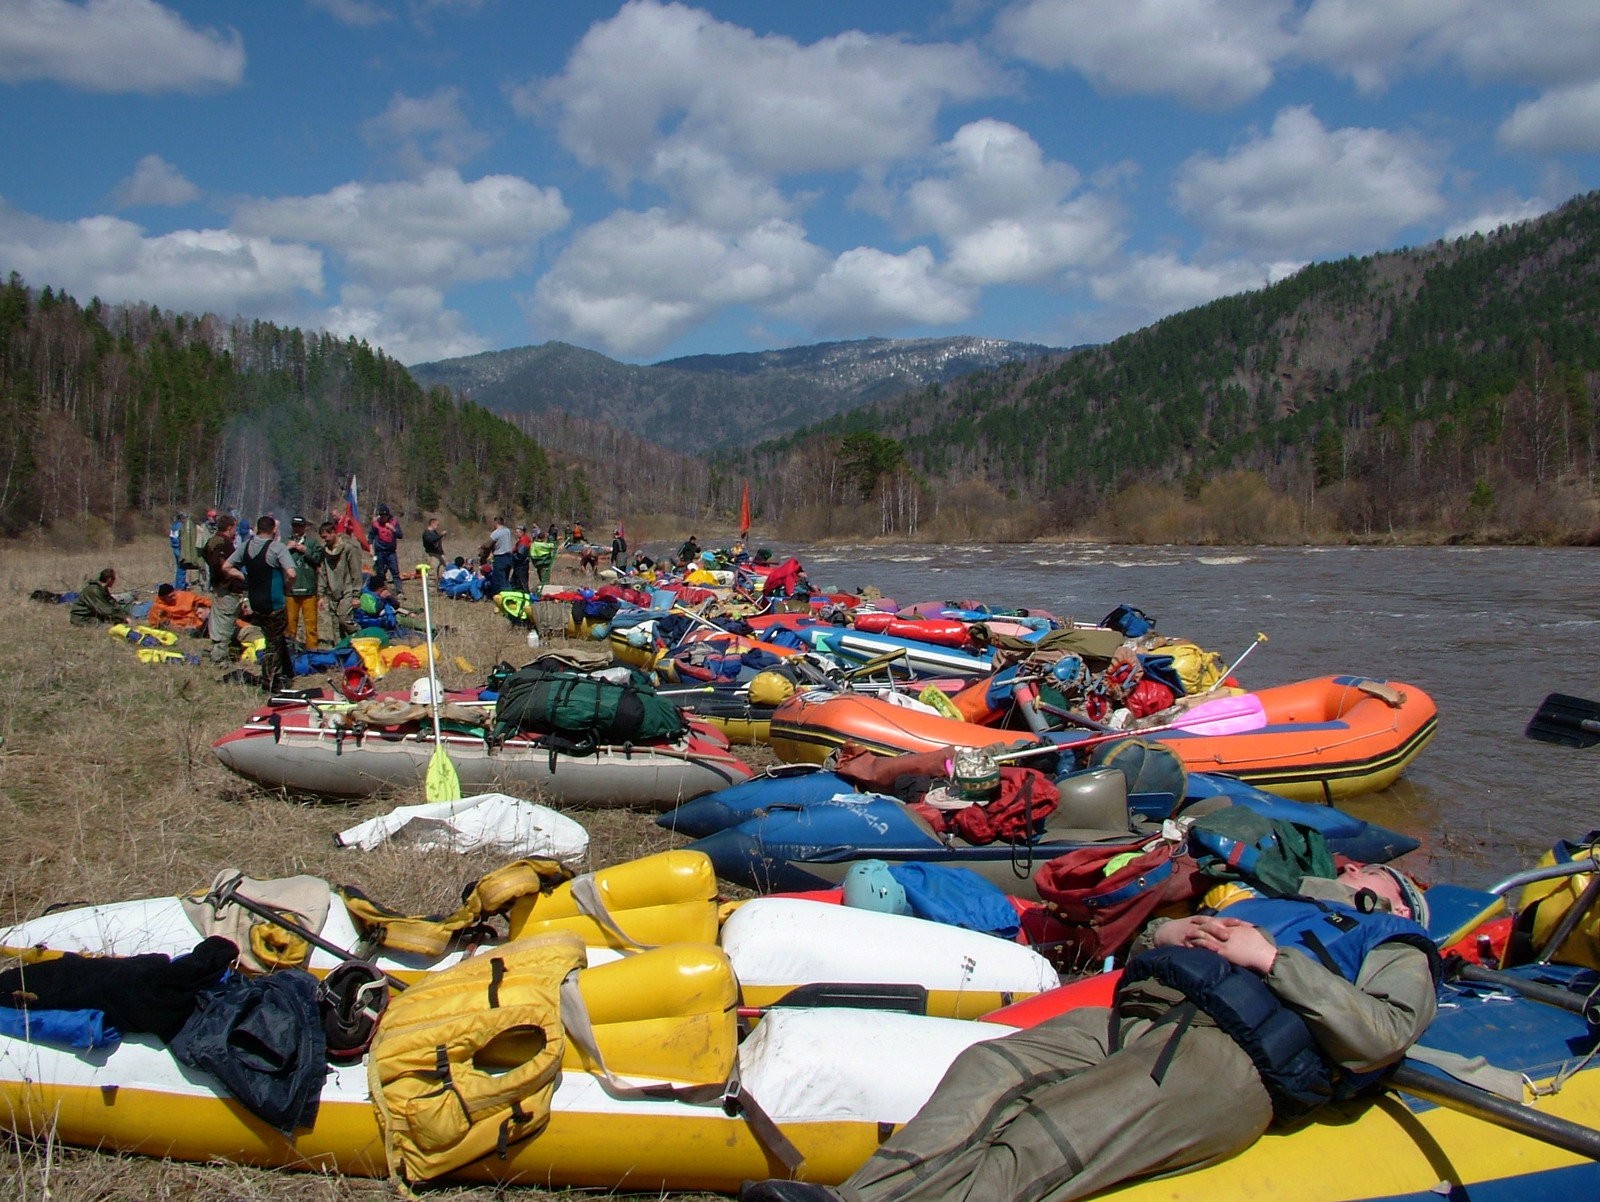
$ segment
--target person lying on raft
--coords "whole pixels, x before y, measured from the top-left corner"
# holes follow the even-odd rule
[[[986,1202],[1066,1202],[1135,1178],[1178,1172],[1226,1159],[1248,1148],[1275,1120],[1292,1121],[1375,1082],[1420,1036],[1434,1016],[1440,957],[1426,934],[1427,904],[1415,882],[1389,867],[1351,865],[1334,880],[1305,879],[1300,897],[1272,899],[1248,893],[1217,912],[1150,924],[1136,944],[1111,1008],[1083,1008],[961,1052],[920,1112],[836,1189],[782,1179],[745,1184],[740,1202],[917,1202],[958,1199]]]

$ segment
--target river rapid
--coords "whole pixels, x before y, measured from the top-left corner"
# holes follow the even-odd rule
[[[1238,674],[1247,686],[1264,687],[1332,673],[1354,673],[1418,686],[1434,698],[1440,713],[1438,734],[1393,789],[1344,803],[1343,809],[1418,837],[1423,847],[1409,862],[1426,879],[1480,885],[1526,864],[1557,838],[1579,838],[1600,825],[1600,746],[1585,750],[1527,740],[1522,731],[1548,692],[1600,699],[1600,598],[1596,594],[1596,551],[1583,548],[1208,548],[1065,545],[930,546],[880,545],[793,547],[815,584],[850,591],[872,584],[902,604],[974,598],[998,607],[1040,607],[1062,618],[1097,622],[1119,603],[1133,604],[1157,619],[1159,633],[1190,638],[1232,663],[1261,631],[1269,637],[1251,653]]]

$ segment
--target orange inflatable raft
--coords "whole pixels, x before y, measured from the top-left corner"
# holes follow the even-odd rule
[[[1389,787],[1421,751],[1435,733],[1438,712],[1432,699],[1417,686],[1352,675],[1335,675],[1255,691],[1264,709],[1265,721],[1258,729],[1224,735],[1201,734],[1174,728],[1140,736],[1161,740],[1176,750],[1190,770],[1229,774],[1257,787],[1297,801],[1332,802]],[[820,762],[848,740],[884,754],[929,750],[944,746],[1007,746],[1037,737],[1026,732],[983,726],[891,705],[866,695],[800,692],[778,707],[772,718],[771,746],[787,762]],[[1078,731],[1050,735],[1065,746],[1098,736]]]

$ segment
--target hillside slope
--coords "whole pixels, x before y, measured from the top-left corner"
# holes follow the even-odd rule
[[[1588,194],[1533,222],[1428,247],[1312,265],[1272,287],[1215,301],[1057,362],[1015,363],[840,416],[759,448],[754,460],[768,476],[854,434],[857,456],[892,467],[904,460],[933,488],[974,480],[1035,500],[1072,498],[1075,511],[1133,480],[1196,483],[1229,471],[1254,470],[1292,496],[1345,485],[1353,525],[1407,522],[1474,502],[1481,508],[1516,483],[1544,489],[1559,479],[1581,480],[1592,493],[1597,471],[1596,399],[1600,389],[1600,194]],[[895,453],[873,453],[872,439],[884,440]]]
[[[969,337],[906,340],[868,339],[745,354],[693,356],[647,366],[626,365],[594,352],[557,342],[411,366],[412,375],[425,386],[444,385],[479,404],[502,414],[566,412],[605,422],[685,453],[748,444],[884,398],[1010,361],[1061,355],[1061,351],[1035,344]]]

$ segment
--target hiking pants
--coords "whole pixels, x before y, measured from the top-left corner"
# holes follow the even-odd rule
[[[359,590],[346,593],[326,593],[330,615],[336,624],[341,636],[353,635],[361,628],[355,617],[354,611],[359,595]]]
[[[512,565],[512,556],[508,554],[496,554],[491,558],[492,570],[488,591],[489,595],[493,596],[503,591],[507,591],[510,585],[510,576]]]
[[[263,689],[269,694],[291,685],[294,679],[292,660],[287,646],[288,628],[288,609],[281,609],[255,615],[253,619],[261,630],[266,643],[259,656],[259,665]]]
[[[381,583],[392,576],[397,591],[401,586],[397,547],[384,550],[374,549],[372,574],[375,582]]]
[[[225,664],[231,661],[230,644],[233,637],[241,602],[241,595],[233,592],[215,592],[212,596],[212,604],[209,622],[211,645],[209,657],[213,662]]]
[[[174,551],[175,569],[173,584],[175,589],[180,591],[187,588],[187,574],[181,552]]]
[[[286,606],[287,636],[292,639],[298,639],[298,632],[303,620],[305,631],[305,638],[301,642],[308,651],[317,649],[319,640],[318,623],[318,600],[316,596],[291,596],[285,598]]]
[[[837,1190],[847,1202],[1057,1202],[1091,1195],[1127,1179],[1197,1167],[1232,1156],[1254,1142],[1272,1120],[1271,1101],[1249,1057],[1225,1034],[1203,1018],[1183,1030],[1162,1073],[1158,1063],[1173,1036],[1175,1026],[1143,1020],[1122,1023],[1122,1050],[1109,1050],[1110,1010],[1096,1007],[1068,1013],[1032,1029],[970,1047],[957,1057],[925,1107]]]

